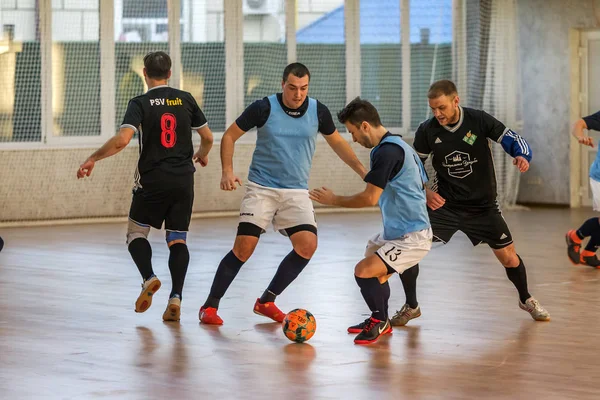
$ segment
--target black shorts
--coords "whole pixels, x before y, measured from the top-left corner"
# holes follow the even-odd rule
[[[447,204],[440,208],[435,210],[428,209],[429,216],[433,233],[433,241],[447,243],[457,231],[463,231],[475,246],[481,243],[486,243],[493,249],[501,249],[513,243],[512,235],[500,211],[497,207],[492,207],[481,209],[450,206]]]
[[[134,189],[132,202],[129,215],[129,218],[135,222],[149,225],[157,229],[161,229],[164,221],[165,229],[167,230],[188,232],[193,207],[194,193],[194,176],[191,174],[181,177],[166,177],[163,179],[154,179],[148,182],[142,178],[142,187]]]

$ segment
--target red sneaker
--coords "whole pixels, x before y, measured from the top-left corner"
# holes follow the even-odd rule
[[[275,321],[281,323],[283,322],[286,315],[276,306],[274,302],[267,302],[263,304],[257,299],[253,308],[254,313],[270,318]]]
[[[215,325],[222,325],[223,321],[217,314],[217,309],[213,307],[206,307],[208,308],[201,307],[199,313],[199,318],[200,322],[204,324]]]

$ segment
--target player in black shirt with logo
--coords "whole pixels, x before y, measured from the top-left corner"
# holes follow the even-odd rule
[[[429,105],[432,110],[434,117],[422,123],[415,133],[414,148],[424,161],[432,154],[432,164],[435,171],[432,188],[427,190],[427,203],[435,241],[445,243],[459,230],[465,233],[473,244],[487,243],[505,269],[509,279],[519,292],[519,307],[528,312],[534,320],[545,321],[550,319],[549,313],[528,292],[526,270],[522,260],[516,252],[510,231],[496,202],[497,193],[495,172],[489,140],[500,144],[514,159],[513,163],[522,173],[528,170],[532,155],[529,145],[522,137],[484,111],[461,107],[456,87],[452,81],[442,80],[432,84],[428,93]],[[420,316],[420,309],[415,301],[411,305],[409,299],[415,298],[417,274],[401,276],[407,296],[407,302],[391,321],[394,326],[405,325],[409,320]]]
[[[135,175],[135,182],[127,232],[128,249],[143,278],[142,290],[135,304],[135,312],[144,312],[150,307],[153,294],[161,287],[161,282],[154,274],[151,261],[152,250],[147,238],[151,227],[161,229],[164,221],[166,233],[166,241],[170,251],[168,262],[172,280],[172,289],[166,311],[162,314],[165,321],[178,321],[180,317],[181,296],[189,260],[189,254],[186,242],[194,198],[194,160],[204,167],[208,162],[208,154],[212,146],[213,138],[205,117],[191,94],[168,86],[167,82],[171,74],[171,59],[165,52],[152,52],[144,57],[144,74],[148,89],[146,93],[131,99],[118,134],[109,140],[83,163],[77,171],[77,178],[89,177],[96,162],[119,152],[128,145],[135,133],[139,133],[139,159]],[[202,139],[200,148],[195,154],[192,141],[192,130],[196,130]]]

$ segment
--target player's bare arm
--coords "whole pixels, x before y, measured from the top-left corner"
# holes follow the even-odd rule
[[[581,144],[587,146],[594,147],[593,140],[591,137],[584,135],[584,129],[588,129],[586,122],[582,119],[578,119],[573,126],[571,133],[578,141]]]
[[[208,163],[208,155],[212,147],[214,141],[212,132],[208,126],[206,125],[196,130],[200,136],[201,140],[200,149],[195,153],[193,157],[193,161],[197,162],[204,168]]]
[[[327,142],[337,155],[341,159],[351,168],[363,179],[366,175],[367,171],[354,152],[351,147],[349,143],[341,136],[336,129],[332,134],[328,135],[324,135]]]
[[[309,192],[309,197],[313,200],[325,205],[331,205],[349,208],[360,208],[373,206],[377,205],[380,197],[383,192],[383,189],[368,182],[365,190],[354,195],[348,196],[338,196],[331,190],[325,187],[314,189]]]
[[[520,156],[519,156],[515,158],[514,157],[513,164],[516,165],[520,172],[524,173],[525,172],[529,169],[529,163],[524,157]]]
[[[234,121],[224,134],[221,140],[221,148],[220,155],[221,153],[222,175],[220,186],[222,190],[231,191],[237,188],[236,183],[242,186],[242,181],[234,174],[233,165],[234,143],[245,133]]]
[[[117,135],[116,135],[110,139],[99,149],[90,156],[85,162],[81,164],[77,172],[78,179],[88,176],[90,176],[95,165],[95,162],[116,154],[126,147],[133,137],[135,132],[132,128],[126,127],[121,127]]]
[[[442,196],[437,193],[426,187],[426,193],[427,205],[431,210],[435,210],[439,208],[443,207],[446,201]]]
[[[425,188],[426,192],[426,199],[427,205],[431,210],[435,210],[444,206],[446,199],[436,192],[433,191],[426,186]],[[430,155],[425,155],[421,153],[418,153],[420,159],[424,166]]]

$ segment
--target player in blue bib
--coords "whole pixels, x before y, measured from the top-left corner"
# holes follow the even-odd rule
[[[367,185],[363,192],[350,196],[338,196],[326,188],[313,189],[310,193],[312,199],[324,204],[355,208],[379,205],[383,221],[383,231],[375,236],[368,242],[364,258],[355,266],[355,279],[371,312],[371,316],[361,323],[348,328],[348,332],[358,334],[353,341],[357,344],[368,344],[377,341],[381,336],[391,332],[392,328],[388,313],[388,302],[390,295],[390,287],[387,281],[392,274],[398,273],[402,276],[416,273],[419,261],[430,251],[432,240],[432,232],[426,207],[425,184],[427,179],[423,165],[415,151],[398,136],[390,133],[381,123],[378,112],[372,104],[357,97],[345,107],[338,115],[339,122],[343,122],[355,141],[367,148],[373,148],[370,155],[371,169],[364,179]]]
[[[220,189],[228,191],[233,190],[242,182],[233,172],[233,158],[234,144],[244,133],[253,128],[257,127],[257,139],[240,210],[240,216],[236,239],[233,248],[222,260],[215,275],[208,298],[200,310],[199,316],[201,323],[221,325],[224,321],[216,314],[220,301],[244,263],[249,259],[258,243],[260,235],[272,224],[275,230],[282,232],[290,238],[293,249],[282,261],[270,284],[254,305],[254,312],[279,322],[283,321],[285,314],[274,303],[275,299],[306,267],[317,248],[317,227],[312,203],[308,194],[308,180],[319,131],[338,156],[363,178],[367,172],[352,150],[349,144],[338,132],[328,109],[320,102],[307,96],[310,78],[309,70],[302,63],[292,63],[284,69],[282,80],[282,93],[275,94],[253,102],[226,131],[221,141],[222,176]]]

